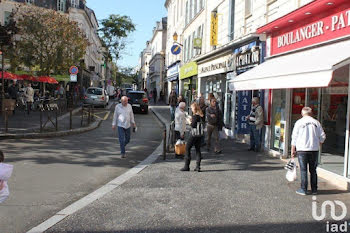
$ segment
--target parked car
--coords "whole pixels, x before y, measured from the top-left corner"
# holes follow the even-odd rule
[[[141,112],[147,114],[148,112],[148,99],[146,93],[143,91],[129,91],[127,96],[128,98],[129,103],[132,107],[134,112]]]
[[[94,87],[89,87],[86,91],[84,97],[84,104],[91,104],[97,106],[102,106],[106,107],[107,106],[109,101],[109,97],[107,93],[107,91],[102,88]]]

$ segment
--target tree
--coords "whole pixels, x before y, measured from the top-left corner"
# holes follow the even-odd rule
[[[131,20],[129,16],[123,16],[112,14],[106,19],[101,20],[102,27],[100,29],[100,34],[103,41],[104,46],[108,49],[108,54],[105,55],[111,59],[119,60],[121,57],[121,53],[125,48],[127,43],[126,38],[128,37],[129,33],[135,31],[135,26]]]
[[[119,86],[122,84],[134,84],[138,85],[138,74],[133,68],[129,67],[123,67],[125,68],[121,68],[121,70],[117,72],[117,85]]]
[[[21,54],[20,58],[20,62],[24,65],[30,68],[37,68],[39,75],[48,75],[51,73],[61,74],[62,73],[66,73],[70,66],[74,64],[78,64],[80,59],[84,56],[86,49],[88,45],[88,41],[76,22],[70,20],[67,15],[51,10],[26,5],[18,8],[14,15],[14,19],[17,23],[18,31],[18,39],[15,48],[17,54]]]

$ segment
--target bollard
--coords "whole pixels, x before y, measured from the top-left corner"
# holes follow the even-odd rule
[[[58,131],[58,109],[56,109],[55,113],[56,111],[55,116],[55,130]]]
[[[8,133],[8,111],[9,110],[5,109],[5,133]]]
[[[163,132],[163,160],[166,160],[166,143],[167,145],[166,140],[166,133],[167,135],[166,127]]]
[[[82,108],[81,112],[82,110],[82,114],[81,117],[82,115],[81,120],[81,128],[83,126],[84,114],[84,104],[83,103]]]
[[[41,108],[40,111],[40,130],[41,134],[43,130],[43,125],[41,124],[43,124],[42,120],[43,116],[43,112]]]
[[[70,130],[72,130],[72,108],[70,108]]]
[[[88,119],[88,125],[90,125],[91,117],[91,106],[89,106]]]

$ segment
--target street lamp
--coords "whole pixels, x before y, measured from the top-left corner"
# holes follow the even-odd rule
[[[179,44],[177,45],[183,46],[183,45],[177,42],[178,38],[178,34],[175,32],[173,35],[174,44]]]

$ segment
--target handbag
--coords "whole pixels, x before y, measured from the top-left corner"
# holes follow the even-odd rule
[[[197,124],[196,128],[191,128],[191,135],[194,137],[202,137],[204,134],[204,124],[201,122],[197,122]]]
[[[286,178],[289,182],[292,182],[296,180],[297,178],[297,169],[296,165],[294,161],[294,159],[291,159],[285,167],[287,169]]]

